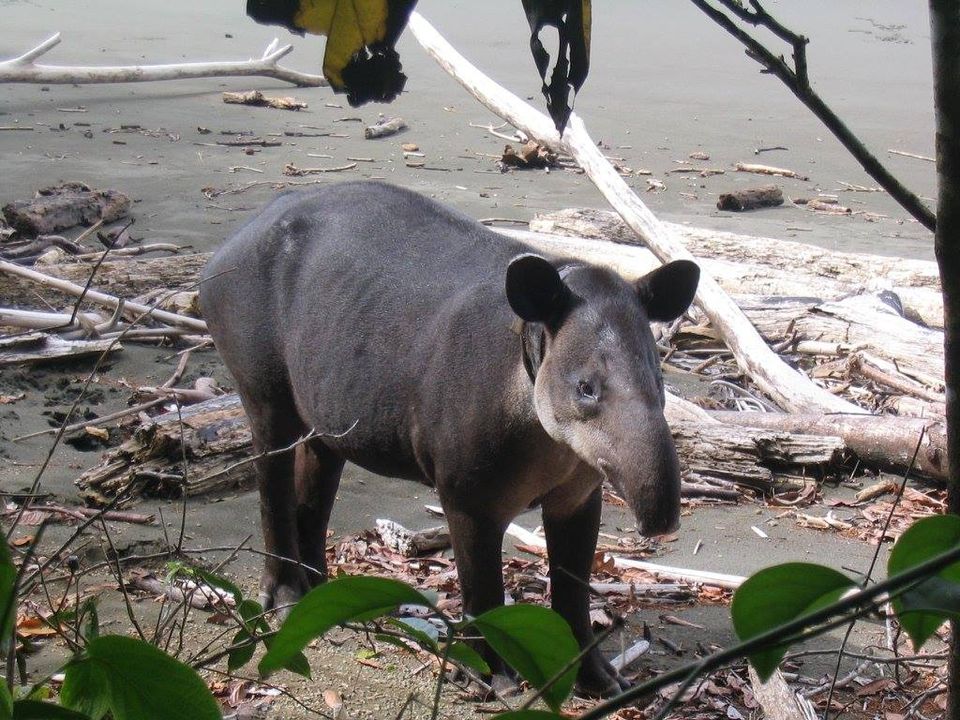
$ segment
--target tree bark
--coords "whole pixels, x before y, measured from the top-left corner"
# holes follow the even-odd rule
[[[960,52],[960,2],[956,0],[930,0],[930,8],[936,126],[936,146],[938,185],[937,218],[935,237],[935,251],[943,286],[944,304],[944,350],[947,397],[946,411],[949,478],[948,491],[948,511],[960,515],[960,399],[957,395],[960,390]],[[950,658],[949,691],[946,717],[956,720],[960,719],[960,622],[955,619],[951,621],[952,634]]]

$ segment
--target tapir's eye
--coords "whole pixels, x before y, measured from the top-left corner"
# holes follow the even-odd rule
[[[597,396],[593,385],[589,381],[581,380],[577,384],[577,394],[582,398],[596,400]]]

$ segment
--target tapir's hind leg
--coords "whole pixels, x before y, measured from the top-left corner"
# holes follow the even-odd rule
[[[298,446],[295,464],[295,479],[297,498],[297,527],[300,558],[303,563],[318,572],[307,571],[307,581],[312,586],[327,580],[327,568],[325,552],[327,529],[331,510],[336,496],[344,461],[318,440]]]
[[[261,522],[265,549],[267,553],[261,584],[260,600],[265,609],[279,608],[296,602],[310,587],[301,564],[297,530],[297,496],[294,479],[294,451],[276,452],[293,444],[307,432],[298,415],[289,393],[277,388],[267,394],[263,385],[251,391],[243,384],[238,383],[238,390],[250,422],[254,450],[259,456],[255,463],[260,498]]]

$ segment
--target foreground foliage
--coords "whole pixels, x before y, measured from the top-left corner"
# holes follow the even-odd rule
[[[559,708],[572,692],[580,651],[565,620],[551,610],[531,604],[500,607],[476,617],[455,621],[437,609],[431,596],[396,580],[359,576],[340,577],[312,590],[292,610],[277,632],[272,632],[259,604],[244,597],[236,585],[217,575],[192,567],[188,572],[234,597],[238,627],[231,644],[222,653],[231,672],[250,663],[260,642],[267,649],[258,666],[262,677],[283,669],[310,677],[309,663],[302,649],[337,625],[367,622],[393,614],[403,605],[426,608],[426,618],[387,618],[375,637],[409,650],[413,645],[482,675],[491,668],[464,638],[478,635],[531,686],[550,710],[523,709],[498,716],[507,720],[560,719]],[[731,608],[732,621],[741,643],[701,661],[664,674],[588,711],[583,718],[599,718],[673,683],[682,681],[675,698],[695,679],[724,664],[746,656],[762,678],[771,676],[789,646],[879,607],[889,599],[904,629],[918,650],[947,619],[960,617],[960,516],[950,515],[921,519],[902,535],[889,555],[887,580],[862,590],[855,580],[833,569],[809,563],[789,563],[764,569],[749,578],[735,594]],[[31,687],[15,685],[8,670],[8,683],[0,683],[0,719],[58,718],[131,720],[135,718],[220,718],[220,707],[203,680],[191,667],[141,639],[100,634],[95,605],[88,601],[74,619],[77,651],[63,667],[64,679],[57,705],[49,701],[48,677]],[[14,658],[15,618],[20,576],[5,542],[0,549],[0,595],[2,648],[9,662]],[[438,679],[437,703],[443,676]]]

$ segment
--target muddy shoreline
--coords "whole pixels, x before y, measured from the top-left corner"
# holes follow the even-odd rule
[[[410,82],[395,105],[353,108],[326,89],[301,89],[262,79],[203,80],[109,86],[4,86],[0,99],[0,125],[31,129],[0,132],[1,202],[28,197],[38,188],[68,179],[121,190],[132,196],[136,236],[209,251],[276,193],[287,162],[302,167],[338,166],[358,156],[356,169],[320,176],[320,182],[379,177],[436,197],[478,218],[528,220],[537,212],[575,206],[603,206],[601,196],[583,175],[563,170],[500,173],[494,161],[505,143],[477,126],[500,124],[433,66],[409,37],[400,46]],[[873,185],[833,138],[772,79],[761,76],[735,43],[691,9],[665,0],[643,3],[612,0],[595,11],[593,73],[576,104],[591,133],[617,163],[652,175],[631,174],[628,181],[662,219],[722,230],[795,240],[834,249],[932,259],[932,237],[881,193],[844,192],[842,184]],[[926,11],[889,0],[849,1],[777,10],[814,38],[811,70],[821,91],[904,180],[923,197],[934,195],[933,164],[885,153],[888,147],[931,156],[933,124]],[[59,29],[65,40],[45,62],[100,64],[247,58],[258,54],[275,35],[297,46],[288,64],[304,71],[317,71],[321,43],[252,24],[227,0],[196,5],[177,0],[155,17],[120,11],[108,0],[65,6],[45,0],[0,2],[0,20],[18,30],[0,39],[0,57],[16,56]],[[873,551],[868,544],[796,526],[772,507],[744,505],[700,508],[686,514],[677,540],[663,547],[659,559],[668,564],[744,575],[775,561],[806,559],[862,569]],[[93,367],[90,362],[0,371],[0,395],[25,395],[0,408],[0,491],[15,494],[29,488],[50,446],[49,437],[13,443],[13,438],[49,427],[55,412],[64,412]],[[525,21],[516,1],[498,0],[464,22],[465,1],[423,0],[420,8],[456,46],[509,88],[540,106],[539,85],[527,54]],[[363,531],[386,514],[411,528],[432,524],[422,505],[437,503],[432,490],[349,468],[344,477],[332,523],[338,537]],[[715,210],[717,194],[766,182],[731,169],[736,161],[769,163],[801,170],[810,180],[778,180],[789,199],[833,192],[856,213],[832,217],[790,205],[740,216]],[[128,345],[99,372],[81,406],[101,415],[126,406],[131,387],[160,384],[176,367],[175,349]],[[247,491],[189,501],[186,518],[187,539],[194,548],[237,545],[251,532],[260,543],[255,493]],[[75,477],[98,461],[99,449],[60,446],[44,474],[41,489],[62,504],[76,503]],[[730,640],[726,607],[709,605],[684,608],[677,614],[706,626],[706,631],[664,629],[655,611],[638,618],[692,646],[706,637],[720,645]],[[310,106],[298,113],[223,104],[220,92],[254,89],[299,98]],[[164,544],[160,527],[115,526],[120,552],[145,553]],[[360,718],[396,713],[407,676],[398,672],[378,690],[379,704],[353,708]],[[379,141],[364,140],[362,129],[381,113],[402,116],[410,127],[402,134]],[[195,353],[184,381],[211,374],[225,386],[232,384],[214,352]],[[697,150],[726,173],[703,179],[670,173]],[[375,682],[350,670],[350,657],[324,645],[344,688],[360,697],[356,684]],[[256,585],[260,559],[243,554],[228,570],[251,593]],[[178,530],[180,503],[147,499],[134,506],[145,513],[162,510],[169,533]],[[281,146],[245,150],[211,144],[243,133],[276,139]],[[609,508],[603,531],[618,535],[632,527],[630,519]],[[417,143],[425,166],[408,167],[400,143]],[[103,555],[102,538],[93,538],[81,553],[86,563]],[[827,498],[849,497],[848,488],[826,488]],[[50,534],[51,547],[71,529],[58,526]],[[530,529],[540,522],[532,512],[517,521]],[[647,192],[649,177],[664,182],[666,190]],[[215,191],[241,188],[248,183],[264,183],[239,192],[215,195]],[[781,145],[790,149],[754,154],[757,148]],[[650,665],[672,661],[663,653],[651,657]],[[876,627],[857,642],[875,642]],[[769,537],[761,538],[750,526],[763,526]],[[470,705],[451,712],[472,716]],[[123,608],[113,599],[114,622]]]

